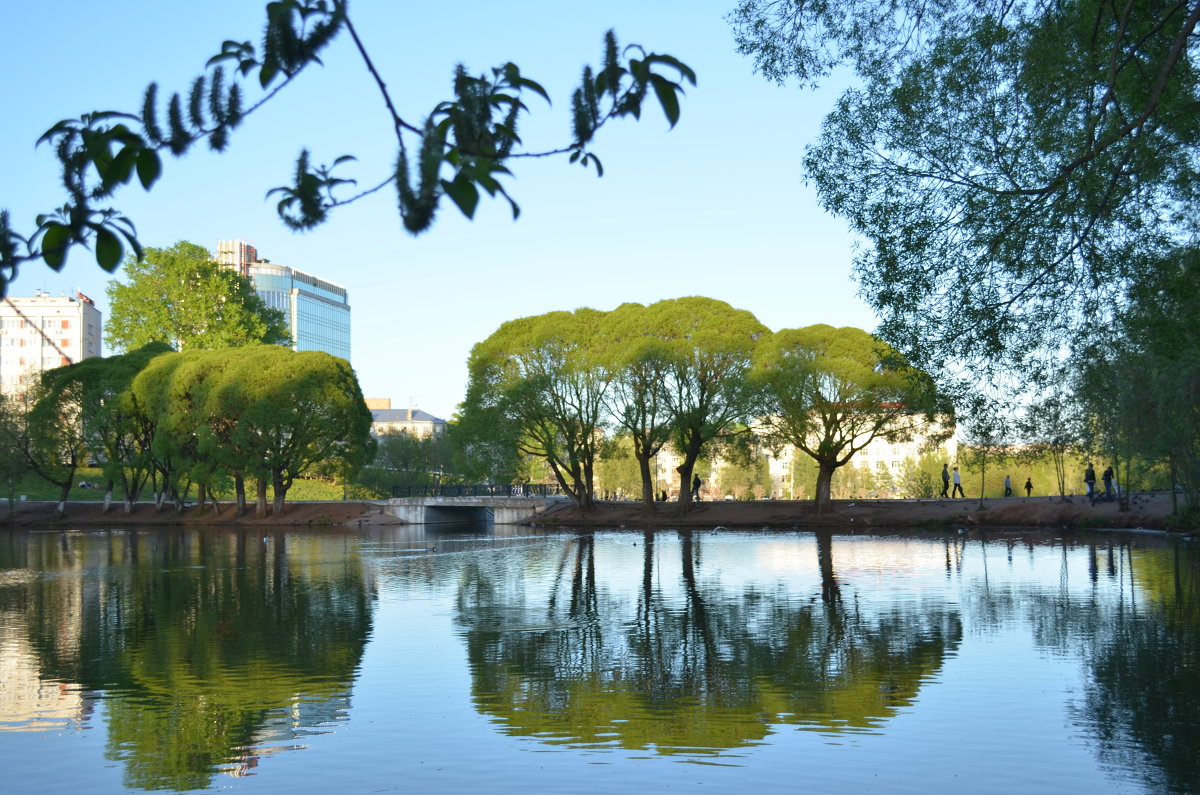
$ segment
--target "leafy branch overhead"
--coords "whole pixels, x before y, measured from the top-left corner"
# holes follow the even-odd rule
[[[112,272],[129,249],[139,258],[143,255],[133,222],[109,204],[119,188],[135,181],[149,192],[162,176],[164,153],[178,158],[203,140],[216,152],[224,151],[233,132],[253,113],[289,85],[311,64],[320,64],[320,52],[345,30],[377,84],[396,134],[396,167],[374,186],[356,193],[345,192],[358,181],[334,173],[355,158],[346,154],[329,165],[314,165],[307,149],[298,154],[292,184],[271,189],[281,220],[290,228],[303,231],[320,225],[332,210],[393,184],[404,228],[416,235],[431,227],[442,199],[447,196],[466,217],[473,218],[482,193],[505,198],[517,218],[519,207],[502,183],[512,159],[567,155],[570,162],[604,171],[591,145],[598,131],[610,120],[628,116],[639,119],[649,97],[659,105],[672,128],[678,121],[684,84],[695,85],[695,72],[674,57],[647,52],[635,44],[621,49],[613,32],[606,33],[601,67],[586,67],[571,100],[572,124],[570,140],[560,148],[534,152],[522,150],[518,123],[529,110],[523,98],[531,93],[550,103],[546,90],[511,62],[474,77],[460,64],[453,77],[453,97],[437,104],[422,123],[416,125],[400,115],[349,15],[346,0],[274,0],[266,4],[266,25],[261,48],[248,41],[226,41],[186,92],[174,92],[164,101],[155,82],[146,88],[139,114],[100,110],[56,123],[38,141],[53,146],[67,198],[62,207],[36,217],[36,229],[27,237],[17,232],[8,212],[0,209],[0,296],[22,263],[40,259],[56,271],[62,268],[72,247],[91,248],[100,267]],[[249,92],[262,94],[247,106]]]

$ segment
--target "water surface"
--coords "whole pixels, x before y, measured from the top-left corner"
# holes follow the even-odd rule
[[[892,535],[780,532],[587,532],[405,527],[355,531],[163,530],[11,533],[0,537],[0,763],[12,792],[235,791],[255,792],[518,791],[610,792],[649,788],[831,792],[1200,792],[1198,556],[1192,545],[1157,535],[918,532]]]

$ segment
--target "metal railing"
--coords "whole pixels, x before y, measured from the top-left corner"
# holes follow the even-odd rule
[[[446,485],[398,485],[391,488],[393,498],[424,497],[544,497],[559,496],[563,494],[561,487],[556,484],[450,484]]]

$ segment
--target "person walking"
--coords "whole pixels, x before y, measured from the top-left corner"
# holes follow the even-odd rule
[[[1089,462],[1085,470],[1084,478],[1086,487],[1087,495],[1090,503],[1094,504],[1096,496],[1095,486],[1096,482],[1096,475],[1091,463]]]
[[[692,483],[692,496],[695,501],[700,501],[700,493],[702,482],[698,475],[694,475]]]
[[[1006,474],[1004,482],[1004,497],[1010,497],[1012,494],[1011,480],[1009,475]]]
[[[1114,472],[1111,465],[1104,470],[1102,477],[1104,484],[1105,492],[1104,497],[1106,501],[1113,501],[1113,486]]]
[[[1027,493],[1027,497],[1031,497],[1033,486],[1031,478],[1028,478],[1024,487]]]
[[[944,464],[942,474],[943,488],[941,492],[941,497],[946,499],[949,495],[950,483],[951,477],[948,468],[948,463]]]
[[[960,496],[965,498],[965,492],[962,487],[961,482],[961,476],[958,468],[956,465],[953,469],[952,481],[953,479],[953,487],[952,496],[956,497]]]

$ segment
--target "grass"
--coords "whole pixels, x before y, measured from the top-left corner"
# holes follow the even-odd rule
[[[287,494],[288,501],[299,501],[318,500],[339,501],[343,498],[343,485],[317,480],[297,479]],[[104,497],[102,469],[85,467],[78,470],[75,477],[75,484],[67,498],[72,501],[87,501],[102,502]],[[30,501],[56,501],[59,497],[59,488],[32,474],[18,482],[15,491],[18,500],[22,494]],[[80,489],[77,484],[83,481],[100,484],[102,488],[92,489]],[[247,483],[247,499],[254,500],[254,487],[252,483]],[[232,491],[228,494],[220,494],[219,498],[226,501],[232,499]],[[152,499],[147,491],[143,491],[142,500]],[[273,499],[273,489],[268,486],[268,500]],[[118,489],[114,494],[114,500],[119,500],[121,496]],[[194,488],[190,496],[195,497]],[[1,498],[8,498],[6,493]]]

